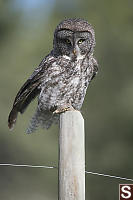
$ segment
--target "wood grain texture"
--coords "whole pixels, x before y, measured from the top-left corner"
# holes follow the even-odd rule
[[[59,200],[85,200],[85,155],[84,134],[84,120],[80,112],[78,111],[67,111],[69,112],[62,113],[60,116],[60,125],[59,146]]]

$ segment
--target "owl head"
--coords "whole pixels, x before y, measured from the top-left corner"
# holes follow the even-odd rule
[[[81,19],[75,19],[67,19],[63,21],[56,27],[54,35],[54,43],[53,41],[54,47],[54,51],[56,54],[57,55],[62,55],[67,56],[71,59],[76,59],[85,57],[87,55],[91,55],[93,52],[95,44],[95,35],[94,30],[90,24],[85,20]]]

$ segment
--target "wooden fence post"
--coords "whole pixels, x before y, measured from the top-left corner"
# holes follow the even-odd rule
[[[68,111],[66,112],[61,114],[60,117],[60,123],[59,144],[59,180],[58,178],[59,184],[59,200],[85,200],[85,155],[84,134],[84,120],[80,112],[78,111]]]

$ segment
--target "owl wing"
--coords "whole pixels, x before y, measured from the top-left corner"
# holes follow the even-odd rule
[[[98,72],[98,64],[96,59],[94,58],[92,59],[93,67],[93,74],[91,78],[91,80],[95,77]]]
[[[39,86],[41,85],[42,81],[43,78],[44,80],[44,72],[46,69],[51,63],[47,63],[47,59],[43,59],[39,66],[36,69],[30,77],[24,84],[20,89],[16,96],[15,101],[14,99],[13,107],[9,115],[8,120],[8,126],[11,130],[12,129],[16,122],[17,116],[19,111],[22,114],[30,103],[40,92],[40,90],[41,90]]]

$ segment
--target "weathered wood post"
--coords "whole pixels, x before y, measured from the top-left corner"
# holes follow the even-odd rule
[[[80,112],[78,111],[68,111],[66,112],[61,114],[60,117],[60,124],[59,145],[59,181],[59,200],[85,200],[85,155],[84,134],[84,120]]]

